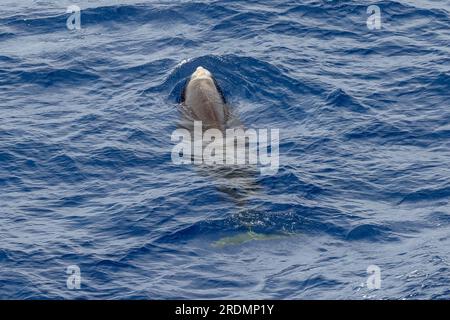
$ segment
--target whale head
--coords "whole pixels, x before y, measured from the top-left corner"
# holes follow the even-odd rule
[[[183,111],[188,120],[201,121],[203,122],[204,128],[215,128],[220,130],[224,129],[228,118],[228,109],[224,95],[215,78],[211,72],[202,66],[198,66],[196,69],[187,80],[181,95],[181,102],[183,106]]]

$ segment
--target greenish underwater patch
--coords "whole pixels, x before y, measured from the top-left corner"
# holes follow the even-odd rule
[[[258,233],[251,231],[246,232],[237,234],[237,235],[222,238],[212,244],[215,247],[221,247],[233,245],[239,245],[250,241],[271,240],[279,239],[294,235],[290,233],[278,234],[268,234]]]

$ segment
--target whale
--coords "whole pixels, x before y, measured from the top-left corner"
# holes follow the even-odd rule
[[[200,154],[190,153],[190,158],[186,163],[202,163],[203,165],[196,166],[200,174],[213,180],[218,190],[228,195],[241,206],[246,197],[259,189],[259,187],[254,180],[256,169],[251,166],[228,166],[224,164],[209,165],[205,165],[202,152],[210,141],[195,142],[202,138],[204,133],[213,129],[217,129],[226,135],[227,129],[244,129],[243,125],[239,119],[231,109],[223,92],[218,82],[212,72],[201,66],[197,66],[195,70],[185,81],[184,87],[181,93],[179,103],[181,114],[181,118],[178,123],[178,127],[184,129],[191,133],[179,145],[183,152],[185,148],[195,152],[196,146],[200,149]],[[200,130],[195,124],[201,122]],[[224,146],[224,152],[227,150]],[[224,141],[228,138],[224,137]],[[179,151],[175,153],[179,155]]]
[[[199,65],[192,74],[186,79],[178,102],[182,116],[178,124],[179,127],[191,133],[187,140],[192,141],[195,150],[196,132],[200,131],[200,137],[210,129],[217,129],[225,133],[230,129],[246,129],[230,106],[218,82],[212,72]],[[236,212],[232,214],[232,219],[247,229],[232,236],[221,238],[211,244],[213,247],[220,248],[236,245],[240,245],[250,241],[275,240],[291,235],[284,232],[266,234],[253,231],[252,227],[259,224],[254,221],[254,211],[248,207],[248,200],[259,195],[263,191],[262,187],[255,178],[257,174],[256,167],[248,164],[231,166],[223,165],[207,165],[203,164],[196,166],[197,171],[205,180],[209,180],[222,194],[230,198],[236,205]],[[201,130],[196,130],[195,122],[201,122]],[[197,158],[191,154],[192,162],[195,163],[195,159],[202,160],[201,156]],[[191,150],[190,142],[187,149]],[[205,146],[200,145],[202,151]]]

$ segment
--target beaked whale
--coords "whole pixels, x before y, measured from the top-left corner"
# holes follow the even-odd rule
[[[218,83],[210,71],[199,65],[186,82],[179,99],[182,116],[178,126],[193,132],[195,128],[194,122],[201,121],[203,131],[210,129],[217,129],[223,131],[234,128],[245,128],[237,116],[232,112]],[[230,245],[237,245],[248,241],[276,239],[287,235],[283,232],[268,234],[252,232],[252,227],[260,223],[255,221],[255,212],[247,207],[247,200],[261,192],[262,188],[255,178],[256,174],[256,169],[249,165],[241,166],[225,166],[221,165],[211,166],[204,165],[196,167],[201,175],[210,180],[218,190],[229,196],[236,204],[238,208],[237,212],[233,214],[233,220],[247,227],[248,231],[229,237],[222,238],[212,244],[217,247],[222,247]]]

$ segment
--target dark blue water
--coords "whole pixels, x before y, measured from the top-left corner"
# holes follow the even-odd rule
[[[0,21],[0,298],[14,299],[59,298],[155,299],[178,298],[380,299],[449,299],[450,291],[450,1],[260,1],[49,1],[1,0]],[[172,164],[170,136],[180,117],[177,103],[184,81],[200,64],[214,73],[233,109],[248,128],[280,128],[280,169],[275,176],[255,175],[255,192],[224,192],[213,177],[193,166],[179,166]],[[73,3],[81,8],[81,30],[68,31],[66,8]],[[66,285],[66,267],[77,264],[81,271],[81,289],[71,291]],[[367,29],[367,7],[373,3],[381,7],[381,30]],[[381,289],[368,289],[366,268],[371,264],[381,268]]]

